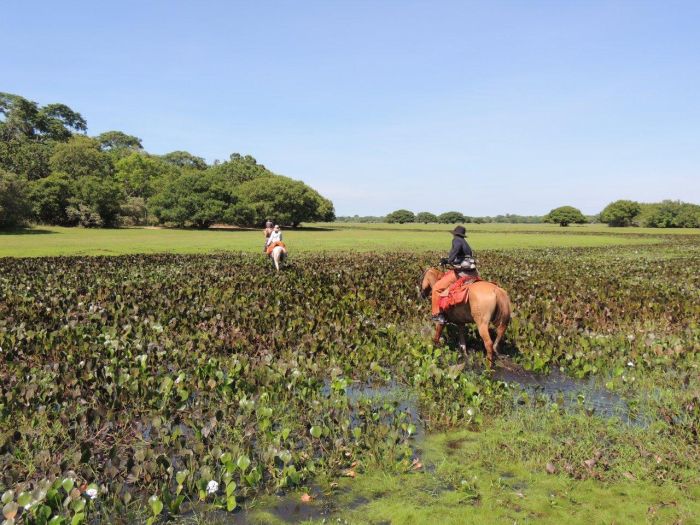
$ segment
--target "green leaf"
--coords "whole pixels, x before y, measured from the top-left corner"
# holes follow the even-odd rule
[[[20,493],[17,499],[17,504],[21,507],[25,507],[28,505],[32,502],[31,494],[30,493],[25,491],[25,492]]]
[[[315,438],[320,438],[322,434],[322,428],[318,426],[312,426],[310,429],[310,434]]]
[[[226,505],[227,511],[231,512],[236,509],[237,506],[236,497],[232,495],[228,497],[227,496]]]
[[[249,466],[251,462],[247,455],[243,455],[238,458],[237,463],[238,468],[242,471],[245,472]]]
[[[66,493],[70,493],[74,486],[74,480],[70,478],[66,478],[62,481],[61,485],[66,492]]]
[[[237,487],[236,483],[233,480],[226,485],[226,495],[227,497],[233,495],[234,492]]]
[[[161,500],[156,495],[152,495],[148,500],[150,507],[154,516],[158,516],[162,512],[163,504]]]
[[[179,485],[183,485],[187,478],[189,474],[189,470],[184,469],[186,470],[178,471],[176,474],[176,478],[177,482]]]
[[[77,512],[73,517],[71,521],[71,525],[78,525],[83,522],[85,518],[85,514],[81,512]]]
[[[2,504],[4,504],[8,503],[14,499],[14,494],[15,494],[13,490],[7,490],[7,491],[3,493],[1,500]]]

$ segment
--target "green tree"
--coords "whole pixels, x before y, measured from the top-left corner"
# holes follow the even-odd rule
[[[401,209],[393,211],[386,216],[386,223],[397,223],[401,224],[406,223],[411,223],[415,222],[416,218],[415,214],[411,211],[404,209]]]
[[[68,225],[72,222],[68,217],[66,209],[72,204],[73,194],[73,183],[70,177],[64,173],[57,172],[52,174],[47,177],[34,181],[30,182],[30,196],[34,215],[37,221],[43,224],[64,225]]]
[[[122,186],[127,196],[147,199],[153,195],[158,187],[162,185],[165,178],[175,177],[179,174],[178,168],[164,161],[159,157],[135,152],[118,160],[115,165],[115,178]]]
[[[115,157],[120,158],[129,155],[134,152],[138,152],[143,150],[142,142],[140,138],[118,131],[113,130],[102,133],[95,138],[102,150],[110,153]]]
[[[443,213],[438,216],[438,222],[445,224],[457,224],[465,222],[465,218],[463,214],[459,212],[455,211],[449,211],[444,213]]]
[[[637,202],[629,200],[618,200],[611,203],[604,208],[600,215],[600,221],[606,223],[610,226],[621,227],[632,225],[641,212],[641,206]]]
[[[228,221],[238,224],[263,224],[268,217],[281,224],[295,226],[305,221],[332,221],[335,217],[332,203],[303,182],[277,175],[265,175],[246,182],[237,187],[236,192],[240,199],[240,204],[229,212]]]
[[[552,210],[545,216],[544,221],[550,223],[556,223],[563,227],[565,227],[571,224],[583,224],[587,222],[586,218],[579,209],[571,206],[562,206]]]
[[[99,226],[103,225],[109,227],[117,226],[121,206],[125,203],[126,199],[123,191],[120,185],[114,179],[95,176],[84,177],[78,182],[74,182],[75,192],[74,196],[72,200],[77,205],[81,204],[98,214],[101,220]]]
[[[27,183],[26,178],[0,169],[0,228],[5,228],[17,226],[25,223],[31,217],[31,208]]]
[[[24,176],[29,180],[35,180],[46,176],[50,173],[49,160],[55,142],[68,140],[74,132],[86,130],[86,123],[80,115],[63,104],[51,104],[43,107],[20,96],[7,93],[0,93],[0,168]]]
[[[41,106],[20,96],[8,93],[0,93],[0,139],[7,140],[14,138],[21,138],[37,140],[48,139],[58,141],[66,141],[75,133],[87,130],[87,124],[80,114],[63,104],[49,104],[45,106]]]
[[[230,207],[236,205],[238,200],[234,192],[234,187],[228,183],[222,175],[209,172],[202,173],[189,171],[167,182],[148,202],[149,208],[161,223],[172,223],[177,226],[192,226],[200,228],[205,228],[217,222],[222,222]]]
[[[182,168],[186,168],[198,170],[203,170],[207,168],[207,164],[205,160],[186,151],[174,151],[161,156],[161,159],[175,166]]]
[[[672,228],[695,227],[700,227],[700,206],[688,203],[677,201],[665,200],[658,204],[652,206],[652,210],[646,219],[646,226],[658,228]]]
[[[76,135],[66,142],[55,146],[49,162],[52,171],[66,173],[75,179],[90,176],[105,177],[111,173],[113,168],[110,156],[101,150],[99,141],[82,135]]]
[[[53,151],[54,141],[37,141],[24,138],[11,138],[6,140],[0,140],[0,168],[4,168],[5,170],[25,176],[29,180],[36,180],[50,175],[49,159]]]
[[[274,174],[262,165],[257,163],[256,159],[249,155],[243,156],[237,153],[230,155],[229,161],[216,164],[209,169],[212,173],[223,176],[232,184],[240,184],[259,177]]]
[[[438,218],[435,214],[428,212],[420,212],[416,215],[415,222],[427,224],[428,223],[434,223],[438,222]]]

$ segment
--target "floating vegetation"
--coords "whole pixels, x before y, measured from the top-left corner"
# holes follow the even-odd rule
[[[300,255],[286,271],[275,275],[259,257],[234,255],[190,256],[161,255],[82,258],[0,259],[0,488],[5,522],[52,525],[99,521],[156,523],[205,507],[218,512],[236,512],[260,495],[303,488],[316,479],[344,479],[376,468],[403,474],[423,467],[416,453],[422,433],[455,428],[478,429],[491,419],[517,410],[512,382],[505,375],[482,373],[483,350],[475,333],[469,339],[472,355],[468,361],[450,347],[434,347],[423,333],[428,306],[415,296],[419,267],[435,259],[429,255]],[[679,243],[672,258],[635,257],[634,248],[540,250],[481,254],[480,263],[486,277],[501,283],[511,293],[515,314],[504,348],[517,365],[535,373],[547,373],[552,367],[572,377],[593,379],[635,408],[636,394],[644,385],[655,431],[688,446],[696,446],[700,424],[697,351],[700,347],[700,253],[694,245]],[[476,489],[467,483],[459,496],[477,502]],[[587,470],[576,467],[571,476],[585,477]],[[668,381],[686,388],[669,391]],[[567,462],[565,447],[556,465]]]

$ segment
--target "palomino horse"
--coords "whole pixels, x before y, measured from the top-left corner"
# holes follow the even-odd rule
[[[466,353],[465,324],[472,322],[476,324],[486,349],[489,367],[493,367],[494,357],[498,352],[498,347],[510,322],[511,308],[509,296],[503,289],[492,283],[485,281],[478,281],[470,285],[468,299],[465,303],[455,305],[445,312],[447,321],[458,326],[459,334],[460,348]],[[436,268],[430,268],[424,272],[420,285],[421,295],[425,298],[430,298],[434,284],[445,274]],[[433,343],[439,344],[444,325],[437,323]],[[496,327],[496,340],[492,342],[489,327],[492,322]]]
[[[274,247],[270,255],[273,261],[275,267],[277,271],[279,271],[281,262],[286,259],[287,253],[286,249],[283,245],[279,245]]]

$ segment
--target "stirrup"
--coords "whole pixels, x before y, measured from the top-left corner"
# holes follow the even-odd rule
[[[435,322],[436,323],[443,324],[443,325],[447,323],[444,313],[439,313],[439,314],[431,316],[431,321]]]

